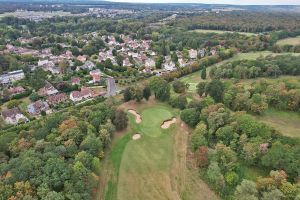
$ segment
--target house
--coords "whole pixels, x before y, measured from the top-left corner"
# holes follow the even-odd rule
[[[178,60],[179,66],[182,67],[183,67],[187,66],[187,62],[183,61],[185,60],[181,58],[179,59]]]
[[[72,85],[80,85],[80,81],[81,81],[79,77],[72,77],[71,80]]]
[[[153,59],[149,58],[145,61],[145,67],[154,68],[155,66],[155,61]]]
[[[189,58],[192,59],[197,59],[197,54],[198,56],[197,50],[191,49],[189,51]]]
[[[99,69],[95,69],[97,70],[90,71],[90,75],[91,75],[93,80],[91,81],[94,82],[92,83],[99,82],[101,78],[101,73]]]
[[[212,56],[216,55],[217,52],[216,49],[211,49],[210,53],[211,53]]]
[[[41,96],[48,96],[53,95],[58,93],[58,90],[52,86],[48,81],[45,86],[43,88],[39,89],[38,94]]]
[[[94,63],[90,61],[86,61],[83,65],[79,67],[79,68],[83,69],[92,70],[95,66],[95,64]],[[80,69],[76,69],[78,70]]]
[[[6,74],[0,75],[0,84],[9,84],[14,82],[25,78],[25,74],[24,74],[23,70],[17,70],[15,71],[9,72]]]
[[[82,86],[81,91],[75,91],[71,92],[70,97],[70,99],[74,102],[80,101],[84,99],[88,99],[88,98],[92,97],[92,91],[88,88],[83,87]]]
[[[34,115],[39,115],[42,111],[47,112],[49,110],[49,106],[47,102],[39,100],[35,102],[28,105],[27,107],[29,114]]]
[[[206,50],[203,48],[202,50],[201,48],[198,52],[198,53],[201,58],[205,56]]]
[[[58,93],[60,94],[56,94],[48,97],[47,100],[47,101],[50,106],[59,104],[60,103],[66,102],[68,99],[67,95],[63,93]]]
[[[2,115],[2,116],[7,124],[16,124],[21,120],[26,122],[29,121],[27,117],[23,115],[18,107],[17,107],[10,109],[6,110],[1,113]]]
[[[12,96],[23,93],[26,91],[22,86],[16,86],[18,87],[13,87],[8,89],[8,92],[10,96]]]
[[[166,61],[163,65],[163,69],[167,71],[174,71],[176,68],[175,63],[171,61],[167,62]]]
[[[87,60],[86,56],[79,56],[78,55],[77,60],[83,63]]]
[[[132,64],[129,60],[128,58],[127,58],[123,60],[123,66],[130,67],[128,66],[132,66]]]
[[[48,64],[49,62],[49,60],[45,59],[47,60],[39,60],[38,62],[38,66],[43,66]]]

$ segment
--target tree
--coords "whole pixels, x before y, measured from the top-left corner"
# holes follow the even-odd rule
[[[207,172],[207,176],[210,182],[214,184],[218,189],[222,189],[225,185],[224,178],[219,167],[217,162],[213,161],[213,163],[212,161],[208,167]]]
[[[179,97],[174,97],[169,100],[169,104],[173,107],[178,108],[182,110],[186,108],[187,103],[187,99],[186,96],[177,96]]]
[[[197,162],[197,165],[200,167],[205,167],[209,164],[208,155],[208,148],[204,146],[201,146],[195,153],[196,158]]]
[[[186,85],[182,82],[178,80],[176,80],[173,82],[173,86],[174,92],[179,93],[184,93],[186,89]]]
[[[205,80],[207,78],[206,67],[204,67],[201,72],[201,79]]]
[[[250,111],[254,113],[259,114],[263,113],[268,107],[268,105],[266,101],[266,97],[259,94],[253,94],[251,99],[249,101],[249,105]]]
[[[114,117],[113,123],[115,126],[117,130],[122,130],[126,128],[128,123],[128,119],[127,114],[123,111],[125,110],[118,109],[116,112],[116,113]]]
[[[207,127],[205,123],[200,122],[196,127],[194,131],[193,132],[191,140],[191,145],[193,150],[195,151],[201,146],[207,146],[207,142],[206,138],[208,133]]]
[[[136,88],[135,91],[135,98],[137,102],[140,102],[143,98],[143,92],[140,88]]]
[[[54,192],[56,191],[53,191],[49,192],[44,198],[43,196],[43,200],[54,200],[52,199],[59,200],[64,200],[65,199],[63,195],[60,193]]]
[[[180,117],[185,123],[192,127],[195,127],[198,123],[200,120],[200,115],[199,111],[196,110],[198,109],[192,108],[188,108],[190,109],[186,109],[181,112]]]
[[[170,97],[170,87],[167,81],[160,77],[154,76],[156,77],[151,77],[150,80],[149,85],[152,91],[153,89],[155,97],[155,98],[161,101],[167,101]]]
[[[239,181],[239,177],[238,174],[232,171],[230,171],[225,174],[225,179],[226,183],[230,185],[230,186],[234,186],[237,185],[238,181]]]
[[[148,101],[151,95],[151,90],[149,86],[148,85],[144,87],[143,92],[143,97]]]
[[[211,82],[207,84],[205,91],[205,93],[210,95],[216,102],[221,102],[223,98],[224,87],[222,82],[219,80],[215,80],[211,81]]]
[[[11,109],[12,108],[19,106],[22,102],[20,100],[12,99],[14,100],[10,100],[7,104],[7,108]]]
[[[134,99],[135,97],[135,89],[132,87],[128,87],[124,90],[123,94],[123,98],[125,102],[127,102]]]
[[[197,86],[197,93],[200,97],[204,96],[202,95],[205,94],[206,82],[200,82]]]
[[[271,191],[263,192],[263,195],[262,200],[282,200],[286,197],[284,195],[280,190],[276,189],[272,189]]]
[[[64,73],[65,73],[68,67],[69,67],[69,63],[65,60],[64,60],[60,62],[59,63],[59,67],[61,72]]]
[[[241,184],[237,186],[234,195],[235,199],[242,200],[258,200],[258,192],[256,188],[256,184],[252,181],[246,180],[244,179],[241,183]]]
[[[80,149],[85,151],[93,155],[94,156],[98,155],[99,152],[103,150],[102,149],[103,146],[101,141],[100,138],[96,138],[95,135],[91,134],[84,139],[80,145]]]

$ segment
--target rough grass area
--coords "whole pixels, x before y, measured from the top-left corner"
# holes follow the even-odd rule
[[[284,39],[277,41],[277,42],[276,44],[280,46],[289,45],[294,45],[292,46],[300,45],[300,36],[296,37],[293,37]]]
[[[219,199],[209,187],[200,179],[198,171],[191,172],[187,167],[187,145],[189,129],[181,122],[178,116],[179,112],[173,109],[166,104],[158,103],[152,99],[149,101],[140,103],[130,102],[126,103],[121,106],[124,110],[134,109],[142,115],[142,122],[138,124],[135,122],[135,118],[132,114],[128,113],[129,119],[129,127],[126,134],[116,140],[113,145],[110,155],[107,156],[108,162],[104,163],[103,175],[107,177],[103,182],[102,186],[103,194],[97,199],[114,200],[154,200],[152,199],[161,200],[169,199],[176,200],[182,199],[189,200],[196,200]],[[167,129],[163,129],[160,127],[163,121],[173,117],[177,117],[177,122]],[[132,135],[136,133],[142,134],[140,140],[132,140]]]
[[[244,178],[248,180],[256,181],[258,177],[264,177],[268,175],[268,170],[266,170],[259,168],[253,167],[249,167],[245,165],[242,165],[241,168],[242,173],[244,174]]]
[[[298,113],[294,112],[284,111],[280,111],[273,109],[269,109],[261,116],[257,116],[256,118],[261,121],[272,127],[276,130],[282,133],[283,135],[293,137],[300,137],[300,131],[299,133],[300,127],[300,116]]]
[[[258,35],[256,33],[244,32],[227,31],[217,30],[210,30],[200,29],[196,29],[198,30],[193,30],[194,32],[205,33],[213,33],[217,34],[232,33],[237,33],[243,35],[250,36],[254,36]]]

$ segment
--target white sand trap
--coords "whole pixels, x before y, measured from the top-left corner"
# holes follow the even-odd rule
[[[168,129],[172,124],[176,123],[177,120],[174,116],[174,118],[164,121],[162,125],[161,124],[161,128],[166,129]]]
[[[141,135],[140,134],[137,134],[133,135],[132,139],[135,140],[137,140],[141,138]]]
[[[142,121],[141,115],[136,112],[135,110],[131,109],[129,109],[128,112],[132,114],[136,117],[136,123],[141,123]]]

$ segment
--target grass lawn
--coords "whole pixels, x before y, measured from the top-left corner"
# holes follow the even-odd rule
[[[256,118],[261,121],[272,127],[282,133],[283,135],[293,137],[300,137],[300,131],[299,133],[300,127],[300,115],[295,112],[284,111],[280,111],[273,109],[269,109],[261,116],[257,116]]]
[[[202,33],[213,33],[217,34],[232,33],[237,33],[243,35],[249,36],[253,36],[257,35],[256,33],[244,32],[238,32],[230,31],[214,30],[210,30],[200,29],[196,29],[198,30],[193,30],[191,31]]]
[[[280,46],[289,45],[294,45],[292,46],[300,45],[300,36],[296,37],[293,37],[284,39],[277,41],[277,42],[276,44]]]
[[[191,176],[186,166],[187,143],[189,130],[179,119],[178,114],[178,110],[173,109],[166,104],[155,102],[153,99],[148,102],[139,103],[131,102],[126,103],[121,106],[124,109],[135,109],[142,117],[142,122],[137,124],[133,115],[128,112],[129,120],[129,127],[126,134],[119,138],[113,145],[110,155],[107,156],[109,163],[102,171],[103,174],[110,174],[107,179],[105,185],[105,200],[144,200],[187,199],[194,200],[219,199],[214,193],[198,176],[197,172]],[[179,120],[168,129],[161,129],[160,127],[163,121],[169,119],[174,116]],[[132,140],[132,136],[137,133],[141,134],[141,138],[137,140]],[[100,195],[99,199],[102,199]]]

